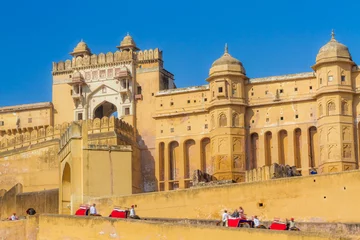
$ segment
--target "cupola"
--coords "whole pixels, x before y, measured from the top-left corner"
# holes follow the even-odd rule
[[[131,49],[136,51],[139,50],[136,46],[136,44],[132,37],[128,33],[121,42],[119,47],[118,45],[117,47],[118,49],[123,50],[129,50]]]
[[[78,56],[91,55],[91,51],[89,47],[87,45],[83,40],[81,40],[74,49],[72,53],[69,53],[73,56],[76,57]]]
[[[233,57],[228,53],[228,47],[226,43],[224,53],[220,58],[213,62],[212,66],[210,70],[210,75],[214,74],[213,73],[225,71],[234,72],[239,72],[244,75],[246,75],[245,69],[240,61]]]

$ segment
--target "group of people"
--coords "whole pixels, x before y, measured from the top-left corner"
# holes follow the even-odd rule
[[[224,210],[224,212],[222,215],[222,226],[224,226],[228,227],[228,221],[230,217],[235,218],[240,218],[251,222],[250,225],[251,227],[258,228],[265,228],[265,226],[261,225],[259,218],[258,219],[257,215],[253,216],[251,220],[247,220],[246,215],[243,208],[240,205],[239,209],[235,209],[233,213],[231,214],[229,214],[227,210]],[[299,229],[295,226],[295,222],[294,218],[291,218],[289,222],[287,218],[286,221],[286,225],[288,230],[297,230]]]
[[[35,215],[36,213],[35,209],[31,208],[29,208],[26,210],[26,214],[29,215]],[[14,213],[7,219],[12,221],[19,220],[19,217],[15,214],[17,213]]]
[[[128,217],[134,219],[139,219],[141,218],[137,215],[136,215],[135,211],[135,207],[136,206],[132,205],[129,211],[129,213]],[[101,215],[97,213],[96,205],[94,202],[93,204],[90,208],[89,210],[89,214],[87,215],[94,216],[101,216]]]

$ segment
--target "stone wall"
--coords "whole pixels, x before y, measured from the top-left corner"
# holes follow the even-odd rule
[[[58,213],[59,205],[59,190],[57,189],[53,189],[51,190],[47,190],[43,191],[35,192],[20,193],[16,195],[16,213],[21,216],[21,215],[25,215],[27,209],[31,207],[35,209],[37,213],[51,213],[55,214]]]
[[[280,240],[284,239],[289,240],[342,239],[350,239],[344,237],[340,238],[339,236],[326,234],[299,232],[260,230],[256,229],[230,228],[173,223],[160,223],[148,221],[125,219],[127,220],[118,219],[91,217],[61,216],[62,215],[41,215],[39,218],[39,226],[38,239],[63,239],[63,238],[80,240],[84,239],[126,239],[130,240],[147,239],[165,239],[169,240],[182,239],[206,239],[210,240],[214,239],[245,239]]]
[[[4,219],[10,217],[12,214],[16,209],[16,196],[23,191],[23,187],[21,184],[17,184],[13,187],[3,195],[0,199],[0,219]]]
[[[58,207],[59,193],[58,189],[46,190],[44,191],[23,193],[23,188],[21,184],[17,184],[3,195],[0,199],[0,219],[6,219],[11,216],[15,212],[20,217],[26,215],[26,210],[31,207],[35,209],[37,213],[58,213]]]
[[[264,221],[272,221],[275,217],[283,219],[293,217],[299,222],[356,222],[360,219],[354,212],[360,199],[360,170],[346,172],[300,177],[284,178],[259,182],[243,183],[238,183],[226,185],[162,192],[141,194],[122,197],[92,199],[98,204],[98,211],[104,215],[108,215],[114,206],[128,207],[137,204],[136,212],[141,217],[155,217],[205,219],[219,219],[224,209],[231,211],[242,206],[248,216],[257,215]]]
[[[291,177],[297,176],[301,176],[301,173],[297,170],[295,166],[290,167],[289,165],[283,165],[275,163],[270,166],[265,166],[246,171],[245,174],[245,181],[248,182],[263,181],[273,179]]]

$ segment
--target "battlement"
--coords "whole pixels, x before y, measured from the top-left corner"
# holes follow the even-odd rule
[[[68,126],[68,123],[63,123],[65,124],[53,126],[49,126],[45,128],[36,129],[27,132],[14,134],[7,134],[2,137],[0,143],[0,152],[8,151],[19,148],[25,147],[44,142],[60,138],[61,133],[65,131]]]
[[[56,139],[60,140],[60,149],[73,137],[77,136],[81,137],[81,131],[76,134],[70,130],[70,126],[77,123],[81,128],[82,124],[87,124],[88,135],[90,135],[113,132],[118,136],[121,141],[120,144],[130,144],[134,137],[134,130],[132,126],[125,122],[112,116],[111,118],[103,117],[102,119],[96,118],[97,119],[76,122],[70,123],[64,123],[60,125],[53,126],[49,126],[45,128],[36,129],[27,132],[14,134],[7,134],[3,136],[0,140],[0,152],[3,152],[44,142]],[[96,144],[100,144],[94,140],[89,143]]]
[[[91,56],[87,55],[83,57],[79,56],[71,60],[69,59],[65,61],[53,62],[53,67],[52,71],[54,75],[55,74],[67,72],[71,72],[73,70],[77,69],[81,69],[89,67],[98,67],[115,65],[115,64],[123,62],[128,62],[136,59],[140,63],[145,63],[149,61],[162,60],[162,52],[157,47],[155,50],[151,49],[142,51],[134,52],[132,50],[128,51],[120,51],[104,53],[97,54],[92,54]]]
[[[126,144],[131,145],[133,141],[134,137],[134,131],[133,127],[129,124],[113,116],[109,118],[107,117],[100,118],[102,119],[97,118],[84,121],[74,122],[70,125],[67,128],[60,136],[60,149],[64,148],[70,140],[74,138],[78,138],[82,136],[82,128],[83,124],[87,124],[87,133],[89,136],[89,144],[97,145],[102,144],[109,143],[113,145],[124,145]],[[108,141],[108,138],[112,137],[120,138],[120,142],[114,143]],[[112,136],[106,135],[106,133],[112,133],[117,134]],[[106,140],[103,142],[98,139],[102,139],[102,134]]]

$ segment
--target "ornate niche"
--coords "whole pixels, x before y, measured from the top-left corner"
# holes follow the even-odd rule
[[[226,153],[227,151],[227,147],[226,149],[227,145],[227,138],[220,138],[219,141],[218,148],[218,152],[221,153]]]
[[[243,138],[241,137],[234,137],[233,140],[233,152],[242,152],[243,150],[242,145],[243,147]]]
[[[239,115],[238,113],[233,113],[232,116],[232,127],[238,127],[240,126],[240,122]]]
[[[327,113],[328,115],[332,115],[335,114],[336,109],[336,105],[335,104],[332,100],[328,102],[327,105]]]
[[[345,158],[351,158],[351,144],[347,143],[349,144],[343,144],[343,152],[342,157]]]
[[[245,163],[244,159],[244,155],[242,154],[235,154],[233,157],[233,168],[238,169],[239,169],[243,170],[244,168]]]
[[[343,141],[351,141],[351,134],[350,127],[346,126],[347,127],[343,127],[342,136]]]
[[[219,116],[219,127],[226,127],[227,125],[227,118],[225,114],[223,113],[222,112]]]

